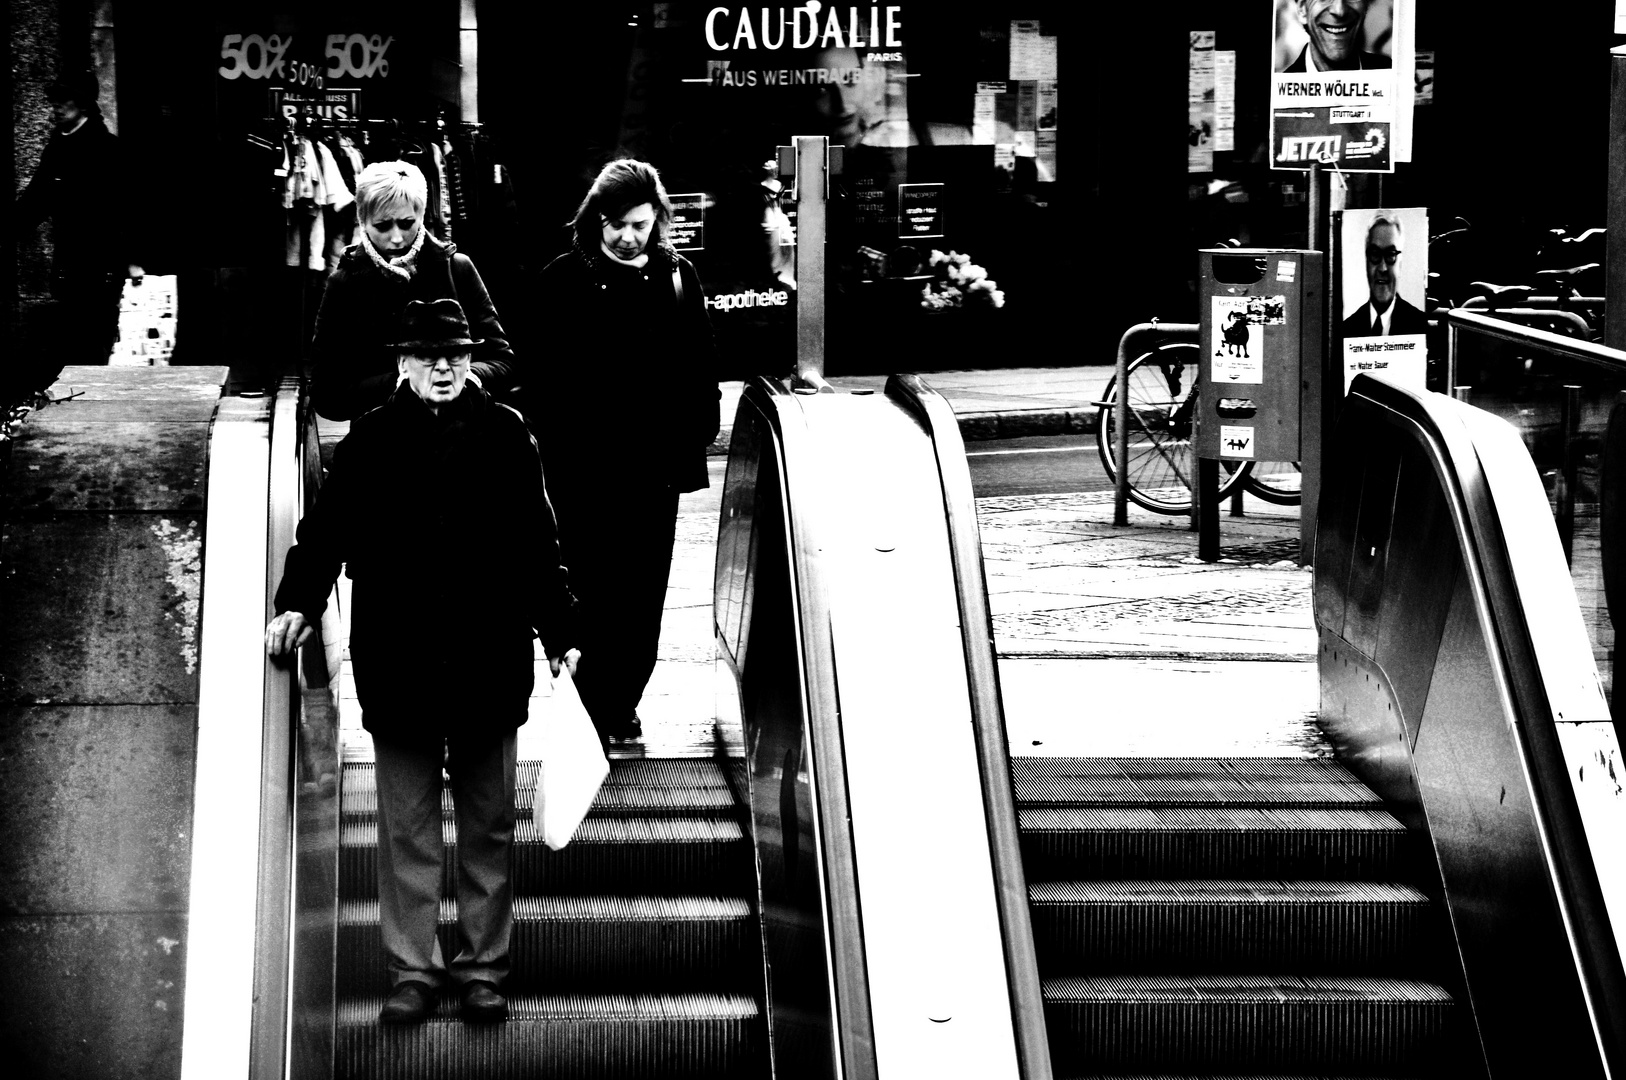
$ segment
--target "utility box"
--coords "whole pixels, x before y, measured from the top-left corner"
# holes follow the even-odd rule
[[[1318,438],[1319,420],[1312,405],[1324,351],[1325,266],[1323,253],[1309,250],[1224,248],[1199,250],[1201,381],[1194,446],[1196,457],[1224,461],[1302,462],[1304,440]]]

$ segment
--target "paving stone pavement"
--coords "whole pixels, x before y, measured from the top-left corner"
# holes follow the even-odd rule
[[[978,513],[1008,731],[1013,752],[1030,754],[1179,756],[1239,754],[1322,756],[1330,753],[1314,725],[1317,691],[1309,572],[1292,561],[1298,546],[1298,511],[1247,499],[1245,518],[1222,518],[1222,561],[1202,564],[1187,519],[1160,516],[1131,505],[1128,527],[1114,527],[1111,493],[1071,493],[978,499]],[[682,496],[657,665],[639,709],[645,728],[644,753],[684,753],[710,745],[716,678],[711,605],[717,523],[726,459],[712,458],[709,488]],[[347,756],[366,757],[370,752],[347,675],[343,706]],[[539,657],[532,718],[543,719],[552,692],[545,662]],[[533,722],[520,729],[524,756],[542,725]]]

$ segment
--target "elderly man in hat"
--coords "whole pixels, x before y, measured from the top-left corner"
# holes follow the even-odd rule
[[[97,103],[98,86],[93,74],[87,73],[50,83],[45,94],[52,107],[54,129],[32,178],[15,205],[19,230],[30,230],[49,217],[53,245],[51,295],[59,303],[60,345],[55,357],[65,364],[107,364],[117,332],[119,311],[125,275],[139,283],[145,274],[132,258],[129,231],[133,215],[119,197],[128,178],[115,136],[107,128]]]
[[[277,615],[267,627],[267,652],[285,656],[309,638],[342,565],[353,581],[350,649],[363,726],[373,737],[378,795],[378,877],[383,943],[392,986],[380,1018],[394,1024],[422,1020],[447,978],[458,988],[467,1020],[502,1020],[513,918],[510,856],[513,834],[517,728],[526,721],[533,680],[533,638],[539,636],[554,673],[575,667],[573,600],[559,550],[537,446],[521,416],[466,379],[474,341],[457,300],[409,302],[396,339],[400,383],[385,404],[358,417],[338,447],[316,505],[300,524],[276,598]],[[442,870],[442,765],[450,779],[456,824],[456,894],[460,949],[447,965],[436,937]]]

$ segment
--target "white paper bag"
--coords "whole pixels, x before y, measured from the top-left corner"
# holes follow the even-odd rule
[[[562,849],[570,842],[610,769],[597,733],[566,668],[562,667],[555,679],[541,743],[541,760],[534,813],[546,844],[553,850]]]

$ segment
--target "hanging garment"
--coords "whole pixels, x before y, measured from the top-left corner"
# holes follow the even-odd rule
[[[324,193],[322,214],[327,235],[325,267],[330,272],[337,268],[339,259],[351,242],[355,222],[353,194],[345,184],[338,162],[326,144],[318,141],[315,147],[320,164]]]

